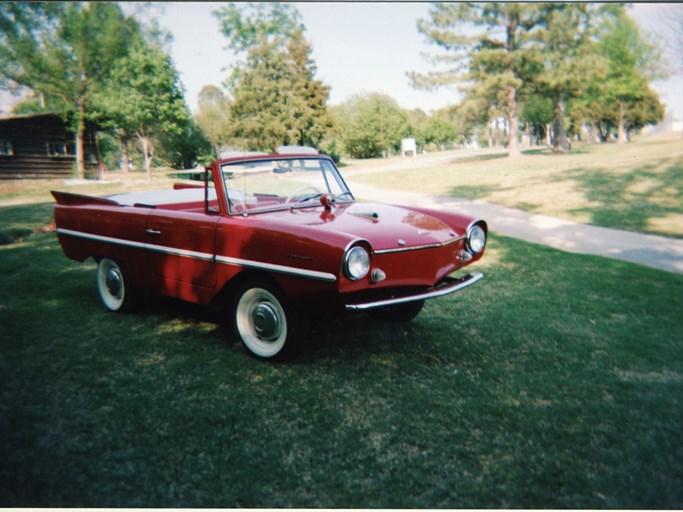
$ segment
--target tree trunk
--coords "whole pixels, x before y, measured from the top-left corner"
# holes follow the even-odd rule
[[[518,135],[518,113],[517,90],[513,85],[508,88],[508,103],[509,133],[508,158],[516,158],[522,156],[519,146]]]
[[[76,158],[77,176],[80,180],[85,178],[85,166],[84,145],[85,123],[85,108],[84,101],[80,101],[79,104],[75,142],[76,150]]]
[[[119,137],[122,152],[121,159],[121,170],[124,172],[129,172],[130,168],[130,162],[128,150],[128,137],[124,134],[120,132]]]
[[[139,136],[142,147],[144,157],[145,165],[146,172],[148,179],[151,179],[151,164],[152,156],[150,153],[150,148],[151,146],[148,138],[144,136]]]
[[[623,100],[619,104],[619,110],[618,133],[618,138],[617,143],[622,144],[628,142],[628,136],[627,131],[625,125],[625,106]]]
[[[558,153],[568,149],[568,147],[564,125],[565,110],[564,106],[564,102],[561,92],[555,98],[555,104],[553,112],[553,152]]]

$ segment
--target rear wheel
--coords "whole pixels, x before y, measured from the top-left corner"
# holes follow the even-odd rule
[[[379,320],[394,322],[408,322],[414,319],[421,311],[425,302],[424,300],[419,300],[388,306],[374,308],[369,311],[371,316]]]
[[[123,268],[114,260],[108,258],[104,258],[98,262],[97,281],[97,286],[100,298],[104,306],[111,311],[118,312],[124,312],[131,311],[137,303],[139,292],[133,288],[127,275]]]
[[[306,319],[302,314],[289,305],[284,296],[276,286],[267,281],[250,283],[243,286],[237,293],[234,310],[235,328],[245,348],[253,355],[259,358],[268,359],[277,358],[292,354],[301,340],[308,334]]]

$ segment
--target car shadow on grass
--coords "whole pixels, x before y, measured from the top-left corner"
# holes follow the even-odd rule
[[[311,335],[300,343],[300,347],[293,356],[284,360],[289,364],[306,364],[326,359],[352,360],[365,358],[374,354],[397,351],[426,339],[417,319],[412,322],[396,323],[374,320],[368,313],[338,314],[329,314],[325,313],[312,319],[311,326]],[[231,349],[243,351],[245,357],[250,356],[241,346],[241,342],[235,330],[229,307],[218,309],[203,305],[185,302],[179,299],[148,294],[134,315],[142,322],[156,324],[159,336],[182,336],[184,332],[196,342],[198,337],[213,346],[222,345]]]

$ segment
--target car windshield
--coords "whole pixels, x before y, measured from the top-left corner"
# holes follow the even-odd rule
[[[295,207],[302,207],[320,206],[320,197],[324,194],[333,194],[338,203],[352,202],[354,199],[333,163],[326,158],[304,157],[280,158],[268,158],[222,164],[221,169],[228,197],[230,213],[235,214]]]

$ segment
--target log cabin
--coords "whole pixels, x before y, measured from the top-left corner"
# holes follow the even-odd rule
[[[68,178],[74,176],[76,171],[76,151],[75,136],[68,128],[62,116],[52,113],[34,113],[8,116],[0,118],[0,179],[15,179]],[[96,128],[91,124],[87,124],[84,139],[84,147],[86,176],[94,177],[97,173],[99,163],[96,141]]]

